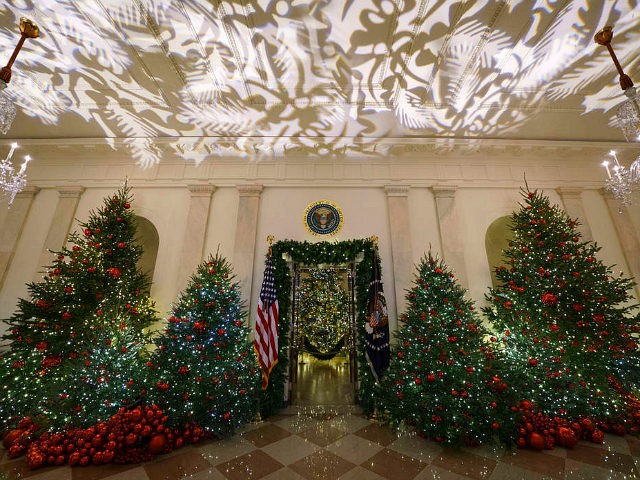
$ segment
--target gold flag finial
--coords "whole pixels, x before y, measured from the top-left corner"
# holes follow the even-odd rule
[[[272,254],[272,245],[275,239],[276,238],[272,235],[268,235],[267,237],[268,247],[268,252],[271,257]]]

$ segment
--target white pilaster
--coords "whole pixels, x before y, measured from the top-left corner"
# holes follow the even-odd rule
[[[75,185],[68,185],[70,186],[59,187],[58,192],[59,196],[54,215],[49,226],[49,230],[43,248],[38,265],[38,271],[33,278],[35,282],[42,280],[42,272],[45,266],[51,264],[52,260],[50,251],[58,251],[64,246],[72,224],[81,195],[84,191],[84,187]]]
[[[195,184],[187,186],[191,194],[190,203],[185,230],[180,264],[178,278],[178,290],[181,291],[187,284],[189,278],[195,271],[200,262],[203,260],[205,240],[211,203],[212,195],[216,188],[215,186],[207,184]]]
[[[264,186],[257,184],[244,184],[236,186],[239,196],[236,231],[235,236],[233,265],[240,287],[242,296],[252,313],[253,309],[251,294],[252,290],[253,268],[254,264],[258,217],[260,204],[260,197]]]
[[[398,315],[406,309],[405,298],[405,292],[410,286],[412,276],[413,260],[411,241],[411,225],[408,200],[410,186],[406,185],[386,185],[385,190],[387,196],[388,214],[390,230],[393,270],[395,282],[395,292],[396,308]],[[389,326],[394,329],[394,324]]]
[[[593,241],[593,236],[587,219],[582,200],[582,195],[583,189],[581,188],[560,187],[557,190],[561,197],[566,213],[573,219],[578,219],[580,225],[578,228],[581,233],[584,240],[587,241]]]
[[[27,187],[16,195],[15,199],[7,214],[0,233],[0,288],[2,288],[5,278],[13,257],[17,243],[20,237],[22,230],[35,196],[40,189],[37,187]]]
[[[463,237],[464,239],[464,233],[461,228],[458,210],[456,203],[456,194],[458,187],[451,185],[436,185],[432,187],[435,198],[439,225],[440,241],[442,252],[442,257],[458,279],[461,286],[467,289],[469,288],[465,259]]]

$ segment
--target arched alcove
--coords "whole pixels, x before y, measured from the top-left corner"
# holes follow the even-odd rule
[[[510,216],[505,216],[494,220],[488,228],[485,237],[485,247],[492,280],[492,285],[495,289],[498,281],[495,272],[495,268],[505,263],[502,254],[503,250],[507,248],[512,237],[512,233],[509,227],[510,221]]]
[[[138,266],[148,277],[152,282],[154,274],[159,245],[159,237],[157,229],[152,222],[145,218],[140,216],[136,216],[136,237],[135,242],[142,247],[143,252],[138,262]]]

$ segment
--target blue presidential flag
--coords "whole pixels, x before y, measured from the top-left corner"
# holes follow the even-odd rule
[[[375,248],[371,280],[369,284],[367,317],[365,327],[366,332],[365,341],[365,355],[368,363],[375,378],[377,383],[389,366],[390,356],[390,338],[387,309],[379,268],[379,257]]]

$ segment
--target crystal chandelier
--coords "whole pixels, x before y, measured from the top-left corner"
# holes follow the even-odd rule
[[[605,189],[612,193],[622,206],[628,206],[632,204],[632,196],[638,183],[638,158],[629,169],[619,163],[616,152],[612,150],[608,154],[614,158],[613,175],[609,167],[610,163],[607,159],[601,163],[606,169],[608,178],[605,182]]]
[[[631,78],[625,74],[611,46],[613,35],[612,27],[607,26],[595,35],[594,41],[598,44],[606,47],[620,76],[619,83],[627,98],[618,108],[616,114],[619,126],[628,142],[640,142],[640,98]],[[605,188],[612,193],[622,206],[630,206],[633,202],[633,194],[640,184],[640,156],[627,168],[619,163],[615,150],[608,153],[614,158],[613,175],[609,167],[610,161],[605,161],[601,164],[606,168],[608,178],[605,183]]]
[[[28,163],[31,159],[30,155],[26,155],[19,171],[16,172],[11,162],[11,159],[16,148],[18,148],[18,144],[14,142],[11,144],[11,148],[6,158],[0,162],[0,186],[2,193],[8,197],[8,204],[11,205],[19,192],[23,190],[26,185],[26,170]]]
[[[11,79],[11,68],[19,52],[23,45],[26,38],[35,38],[39,36],[39,29],[37,25],[30,20],[22,17],[19,25],[21,33],[21,37],[13,52],[7,65],[0,70],[0,133],[4,135],[8,132],[15,117],[16,113],[16,108],[13,102],[4,91]]]

